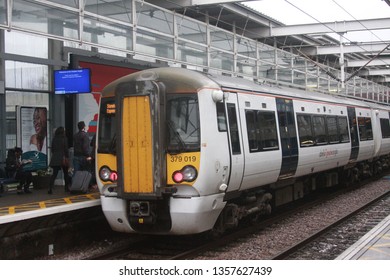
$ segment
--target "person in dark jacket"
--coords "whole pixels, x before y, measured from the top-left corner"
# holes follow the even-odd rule
[[[69,192],[70,182],[70,178],[68,174],[69,163],[69,159],[68,142],[65,133],[64,127],[58,127],[55,132],[54,138],[53,138],[51,146],[51,155],[50,166],[53,170],[50,180],[48,194],[52,194],[54,183],[60,169],[62,169],[64,175],[65,185],[65,192]]]
[[[85,170],[87,166],[87,162],[91,160],[89,149],[90,141],[88,135],[85,130],[85,125],[84,121],[80,121],[79,123],[78,121],[78,130],[79,130],[73,137],[74,152],[73,161],[73,166],[74,170],[73,175],[79,170]]]
[[[31,160],[21,160],[21,156],[23,151],[20,147],[16,147],[13,149],[9,150],[7,155],[6,162],[6,167],[7,171],[11,177],[19,181],[19,184],[17,190],[17,194],[23,194],[23,189],[25,193],[31,193],[29,187],[32,182],[32,176],[31,172],[25,171],[22,169],[25,164],[31,163]]]

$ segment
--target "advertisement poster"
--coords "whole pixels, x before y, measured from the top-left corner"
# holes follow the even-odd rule
[[[19,113],[20,125],[20,145],[23,151],[22,158],[26,160],[31,160],[32,162],[24,166],[25,170],[31,170],[47,169],[47,124],[48,126],[47,117],[47,107],[20,107]]]

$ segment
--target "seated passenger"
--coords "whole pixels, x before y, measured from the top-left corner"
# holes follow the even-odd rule
[[[29,172],[23,170],[23,166],[31,162],[31,160],[21,160],[21,156],[23,152],[20,147],[16,147],[9,151],[7,155],[6,162],[6,169],[10,177],[11,177],[19,181],[19,184],[17,190],[17,194],[23,194],[23,189],[25,193],[31,193],[29,187],[32,182],[32,174]]]

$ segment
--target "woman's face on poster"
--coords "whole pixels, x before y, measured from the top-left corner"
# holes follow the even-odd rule
[[[34,128],[37,134],[41,134],[41,135],[46,133],[46,129],[47,121],[46,111],[42,109],[39,109],[35,111],[33,117],[33,122]]]

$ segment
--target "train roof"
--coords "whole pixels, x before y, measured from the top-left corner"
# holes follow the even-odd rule
[[[218,84],[200,72],[190,70],[182,68],[164,67],[160,68],[154,68],[141,71],[133,73],[118,79],[114,81],[108,85],[103,89],[103,95],[113,95],[115,90],[117,86],[123,83],[138,81],[145,81],[149,80],[158,81],[163,81],[165,88],[167,92],[179,92],[183,93],[190,92],[196,92],[203,88],[207,87],[212,88],[221,88]],[[180,83],[176,82],[180,80]]]
[[[346,104],[348,105],[364,107],[376,107],[376,104],[363,101],[338,95],[326,94],[318,92],[311,92],[289,87],[283,87],[276,85],[260,84],[253,81],[242,78],[229,77],[218,75],[211,74],[210,77],[223,88],[226,89],[251,92],[268,93],[279,96],[296,99],[314,100],[332,103]]]
[[[390,110],[389,106],[382,104],[373,103],[344,96],[320,93],[321,92],[310,92],[298,89],[274,85],[260,84],[244,78],[234,77],[200,72],[183,68],[167,67],[154,68],[136,72],[118,79],[106,86],[103,91],[103,96],[110,95],[114,95],[115,88],[120,84],[135,81],[151,80],[158,81],[163,81],[167,92],[196,92],[203,88],[221,88],[224,90],[229,90],[241,92],[268,93],[279,96],[296,99],[312,100],[333,103],[370,108],[375,109]]]

